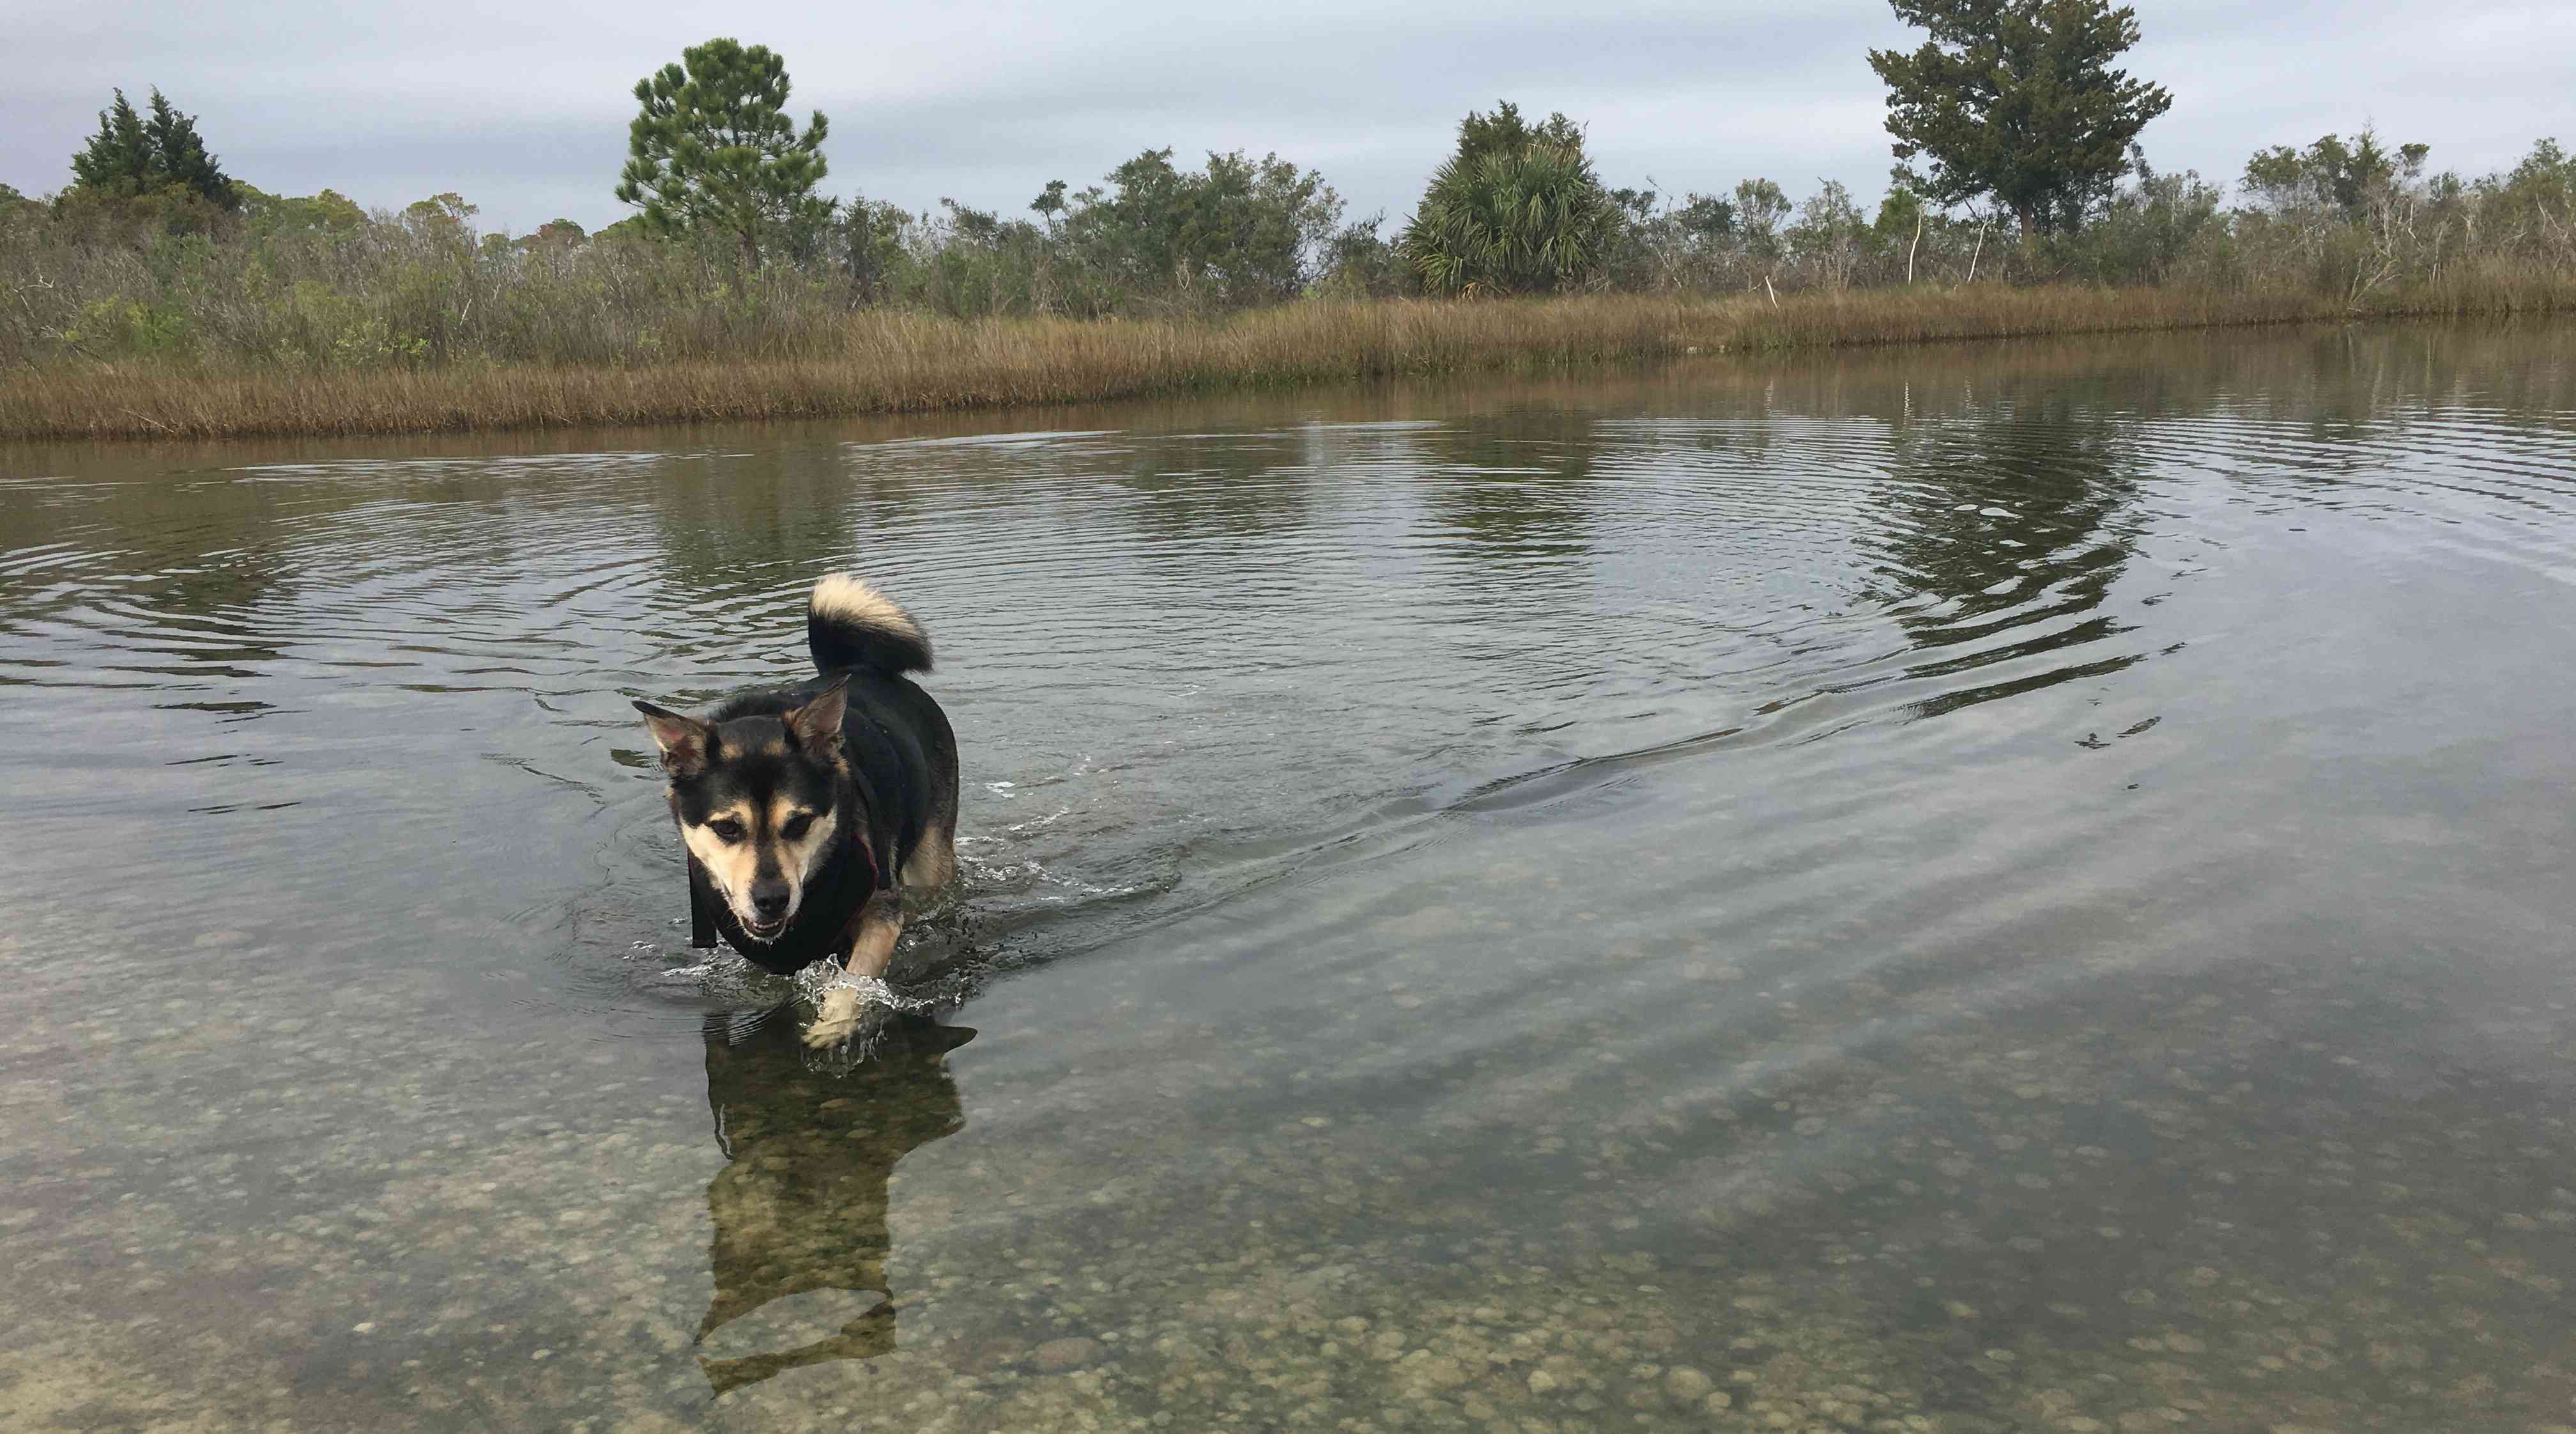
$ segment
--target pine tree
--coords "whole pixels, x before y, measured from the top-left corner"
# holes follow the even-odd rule
[[[782,58],[760,45],[745,47],[726,37],[685,49],[681,61],[639,81],[633,92],[643,108],[630,127],[630,155],[614,194],[621,202],[637,207],[646,233],[673,237],[703,230],[726,235],[737,243],[747,269],[759,266],[763,245],[828,224],[835,204],[813,193],[828,168],[820,149],[828,122],[818,110],[801,136],[783,110],[791,88]]]
[[[238,209],[240,201],[233,184],[206,149],[196,131],[194,117],[178,113],[155,86],[150,99],[151,118],[145,125],[158,165],[167,182],[183,187],[224,210]]]
[[[79,187],[120,195],[139,195],[160,187],[151,137],[140,118],[119,87],[111,109],[99,112],[100,129],[71,161]]]
[[[185,191],[228,211],[239,208],[240,196],[196,132],[193,117],[179,113],[156,87],[151,91],[149,121],[141,117],[118,88],[111,109],[100,112],[100,130],[72,160],[77,187],[119,197],[137,197],[175,189]]]
[[[1867,58],[1889,90],[1888,128],[1897,159],[1929,156],[1932,169],[1920,192],[1945,206],[1988,196],[2016,215],[2024,234],[2068,228],[2130,168],[2130,147],[2141,128],[2171,107],[2171,92],[2110,67],[2112,61],[2141,38],[2133,8],[2111,9],[2107,0],[1890,0],[1899,19],[1929,31],[1929,41],[1913,53],[1873,49]]]

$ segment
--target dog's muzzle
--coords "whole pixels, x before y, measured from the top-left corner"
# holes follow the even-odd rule
[[[737,915],[742,918],[747,932],[763,942],[771,941],[783,932],[797,905],[795,887],[789,882],[773,878],[754,880],[749,889],[749,911],[737,906]]]

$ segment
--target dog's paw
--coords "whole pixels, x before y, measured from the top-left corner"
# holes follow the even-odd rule
[[[819,1004],[816,1019],[803,1034],[804,1044],[815,1049],[827,1049],[840,1045],[858,1031],[862,1006],[859,992],[846,988],[833,988],[825,992]]]

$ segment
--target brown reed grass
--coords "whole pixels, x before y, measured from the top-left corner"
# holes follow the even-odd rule
[[[2172,288],[1964,287],[1740,297],[1589,296],[1488,302],[1303,302],[1212,321],[957,320],[893,311],[858,311],[842,321],[834,351],[818,356],[581,367],[462,363],[432,368],[211,368],[148,360],[27,367],[0,376],[0,440],[385,434],[791,418],[1060,404],[1434,374],[1547,371],[1670,358],[1834,347],[2405,316],[2560,313],[2576,309],[2576,286],[2550,273],[2490,274],[2385,298],[2360,313],[2341,300]]]

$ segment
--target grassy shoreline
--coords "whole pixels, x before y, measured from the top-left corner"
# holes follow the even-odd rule
[[[1973,287],[1717,298],[1599,296],[1465,303],[1406,300],[1290,304],[1221,320],[1091,321],[1036,318],[960,320],[882,310],[851,313],[828,354],[587,367],[471,363],[420,369],[203,368],[150,359],[23,368],[0,375],[0,441],[377,435],[815,418],[1066,404],[1427,375],[1566,370],[1669,358],[1988,339],[2392,318],[2548,315],[2576,312],[2576,282],[2537,276],[2512,282],[2489,279],[2377,296],[2361,304],[2300,294],[2258,295],[2177,288]]]

